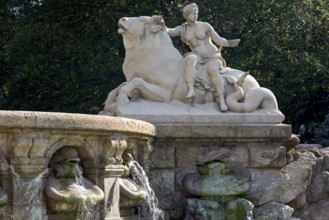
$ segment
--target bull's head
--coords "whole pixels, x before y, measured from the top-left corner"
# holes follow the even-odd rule
[[[118,28],[118,33],[123,35],[126,49],[130,48],[134,45],[143,43],[146,38],[149,34],[154,34],[165,28],[165,24],[163,19],[162,16],[155,15],[151,17],[144,16],[138,17],[125,17],[120,19],[118,23],[119,29]]]

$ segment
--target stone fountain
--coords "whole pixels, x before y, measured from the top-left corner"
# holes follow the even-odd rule
[[[12,111],[0,111],[0,219],[17,219],[50,220],[54,219],[161,220],[291,220],[295,219],[310,220],[326,219],[329,205],[329,150],[318,146],[300,147],[298,138],[291,133],[291,126],[283,123],[284,115],[280,112],[275,95],[268,89],[260,86],[255,78],[250,73],[228,67],[220,52],[222,47],[237,47],[240,39],[228,40],[219,36],[208,23],[197,21],[199,7],[193,3],[183,7],[183,15],[187,22],[174,28],[168,28],[161,16],[124,17],[119,20],[119,32],[123,37],[126,54],[123,70],[127,81],[109,93],[104,109],[99,116],[78,114]],[[182,41],[191,48],[191,52],[183,56],[173,45],[170,37],[181,36]],[[161,209],[157,207],[158,201]]]
[[[139,195],[136,191],[143,191],[132,181],[127,181],[124,174],[125,168],[122,157],[123,153],[132,155],[130,160],[139,161],[147,171],[149,166],[147,162],[152,148],[150,144],[155,134],[155,127],[148,123],[136,120],[123,118],[61,113],[6,111],[0,111],[0,144],[1,161],[0,195],[1,219],[121,219],[133,219],[138,215],[138,211],[133,213],[120,211],[126,209],[125,204],[130,204],[129,208],[136,208],[140,200],[146,199],[146,194]],[[129,201],[134,199],[134,203]]]
[[[326,211],[329,207],[328,185],[329,159],[328,149],[314,148],[300,149],[299,140],[291,131],[291,126],[283,123],[285,118],[279,109],[276,97],[271,90],[260,86],[251,73],[228,67],[221,53],[222,47],[237,47],[240,39],[228,40],[218,35],[209,23],[197,21],[199,7],[193,3],[183,7],[183,15],[187,22],[174,28],[168,28],[160,15],[121,18],[118,23],[118,31],[122,36],[126,52],[122,70],[127,80],[110,92],[106,101],[102,114],[143,120],[153,124],[157,131],[153,141],[153,151],[150,157],[150,169],[148,174],[151,185],[160,201],[160,206],[171,220],[246,220],[257,220],[328,219]],[[179,37],[192,51],[183,56],[173,45],[170,37]]]

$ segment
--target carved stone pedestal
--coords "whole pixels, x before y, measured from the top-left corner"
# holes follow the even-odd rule
[[[256,174],[260,172],[265,172],[279,169],[286,165],[286,154],[287,148],[290,150],[291,126],[283,124],[243,123],[229,123],[225,124],[203,123],[189,123],[156,123],[157,136],[153,142],[154,151],[151,155],[151,161],[149,177],[151,185],[159,199],[161,207],[165,210],[168,215],[177,219],[183,219],[186,205],[186,200],[188,197],[182,186],[182,181],[185,176],[190,173],[197,173],[197,164],[206,164],[212,161],[219,161],[225,164],[229,172],[241,181],[245,181],[251,183],[251,191],[256,182],[262,181],[261,176]],[[245,197],[250,200],[253,195]]]
[[[109,166],[105,167],[104,177],[104,181],[105,207],[104,206],[105,212],[105,219],[108,220],[121,220],[120,215],[120,209],[119,205],[120,195],[120,189],[116,183],[118,180],[122,175],[124,171],[124,167],[121,165],[111,165],[113,166]]]

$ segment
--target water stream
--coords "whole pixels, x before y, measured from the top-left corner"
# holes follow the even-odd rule
[[[147,176],[145,172],[141,166],[139,165],[137,161],[133,161],[128,165],[132,176],[133,180],[146,191],[148,196],[146,200],[141,201],[139,208],[139,215],[141,220],[166,220],[165,214],[158,206],[159,203],[157,198],[153,190],[150,186],[150,184]]]
[[[78,212],[77,219],[86,220],[92,220],[96,218],[96,212],[99,211],[95,207],[97,203],[97,201],[91,193],[87,191],[84,191],[84,193],[87,198],[80,204],[78,208]],[[80,166],[76,166],[76,173],[75,180],[76,182],[79,186],[83,186],[84,185],[83,180],[83,175],[82,168],[81,170]]]
[[[25,219],[42,220],[42,194],[39,192],[42,190],[43,182],[43,176],[49,173],[47,169],[33,178],[23,178],[17,173],[15,171],[13,166],[10,166],[10,169],[13,175],[13,186],[15,198],[14,197],[13,205],[17,207],[13,212],[12,219]]]

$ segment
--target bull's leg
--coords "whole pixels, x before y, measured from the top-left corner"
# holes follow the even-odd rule
[[[145,99],[152,101],[161,102],[165,102],[170,100],[172,91],[170,90],[154,84],[147,82],[141,78],[135,78],[131,81],[134,82],[135,87],[141,94]]]
[[[153,101],[162,102],[169,101],[171,96],[171,91],[161,87],[147,82],[141,78],[134,78],[129,82],[125,85],[120,88],[116,101],[116,105],[118,106],[122,105],[130,103],[129,102],[130,93],[135,89],[139,91],[143,98]]]

